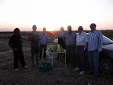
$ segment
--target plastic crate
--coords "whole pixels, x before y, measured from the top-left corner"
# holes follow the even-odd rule
[[[43,71],[50,71],[52,68],[52,64],[49,62],[42,62],[44,63],[40,63],[40,70]]]

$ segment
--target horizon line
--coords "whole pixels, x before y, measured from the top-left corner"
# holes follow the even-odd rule
[[[99,30],[102,31],[113,31],[113,29],[101,29],[103,30]],[[1,32],[14,32],[12,31],[0,31]],[[20,31],[21,32],[32,32],[30,31],[22,31],[24,30]],[[57,31],[61,31],[59,30],[53,30],[53,32]],[[82,30],[85,31],[91,31],[89,30]],[[77,30],[71,30],[74,31],[79,31]],[[41,31],[36,31],[39,32],[43,32]],[[66,31],[68,30],[63,30]],[[46,31],[49,32],[51,31]]]

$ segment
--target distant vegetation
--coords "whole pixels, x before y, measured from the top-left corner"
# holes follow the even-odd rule
[[[113,30],[102,30],[103,35],[107,36],[108,37],[113,40]]]
[[[113,30],[101,30],[102,34],[110,38],[111,39],[113,39]],[[48,34],[49,39],[53,39],[57,37],[54,35],[56,35],[60,32],[58,31],[47,31],[47,36]],[[0,32],[0,38],[5,38],[9,39],[10,37],[13,33],[14,32]],[[27,40],[27,38],[30,32],[22,31],[21,34],[24,39]],[[84,31],[88,33],[89,31],[90,30],[86,30]],[[76,30],[76,32],[77,32],[77,31]]]

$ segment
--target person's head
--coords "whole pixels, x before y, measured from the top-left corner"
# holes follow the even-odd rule
[[[58,39],[54,39],[54,44],[58,44]]]
[[[43,30],[44,34],[46,32],[46,28],[44,26]]]
[[[73,28],[69,25],[67,28],[67,29],[70,34],[72,29],[70,28]]]
[[[60,29],[60,32],[64,31],[64,28],[62,26]]]
[[[37,26],[35,25],[32,26],[33,31],[36,31],[37,30]]]
[[[20,31],[19,28],[15,28],[14,31],[15,36],[16,35],[20,35]]]
[[[90,25],[91,31],[94,31],[96,29],[96,25],[97,24],[93,23]]]
[[[78,27],[78,31],[80,34],[83,30],[83,27],[81,26]]]

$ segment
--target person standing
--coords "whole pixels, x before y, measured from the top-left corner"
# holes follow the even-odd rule
[[[44,31],[39,34],[40,36],[40,56],[39,56],[41,60],[42,56],[42,52],[44,48],[44,51],[43,58],[46,59],[46,52],[45,52],[47,49],[47,39],[46,28],[44,26],[43,30]]]
[[[91,31],[90,33],[89,31],[88,38],[88,58],[90,70],[90,74],[93,73],[94,74],[94,78],[98,78],[99,73],[98,68],[99,70],[99,54],[101,53],[102,49],[103,39],[101,31],[96,30],[96,25],[97,24],[93,23],[90,25]]]
[[[33,25],[32,27],[33,31],[29,34],[28,38],[31,42],[31,58],[32,66],[35,66],[34,61],[34,56],[36,56],[36,65],[38,65],[38,61],[39,47],[39,35],[37,31],[36,32],[37,28],[36,25]]]
[[[65,32],[63,26],[62,28],[61,26],[60,31],[57,36],[58,40],[58,44],[60,44],[60,46],[64,49],[66,49],[64,40],[63,40]],[[59,56],[63,55],[60,53],[58,53],[58,55],[56,59],[54,60],[58,60],[59,63]],[[64,54],[64,56],[65,56],[65,55]]]
[[[80,70],[80,74],[84,74],[85,64],[85,48],[86,50],[88,39],[87,41],[87,36],[86,32],[83,32],[83,28],[84,27],[80,26],[78,28],[78,34],[76,36],[76,63],[78,67],[79,68],[75,68],[75,70]]]
[[[63,40],[65,32],[63,27],[61,27],[60,30],[60,32],[57,37],[58,37],[58,44],[60,44],[60,46],[64,49],[66,49],[65,44]]]
[[[14,30],[14,34],[10,37],[8,44],[12,49],[14,54],[14,70],[16,71],[20,70],[18,68],[18,60],[19,60],[23,68],[28,68],[28,65],[27,67],[24,59],[24,56],[22,48],[22,44],[23,40],[20,34],[20,32],[19,28],[15,28]]]
[[[72,31],[72,27],[69,25],[67,28],[67,30],[69,31],[65,32],[64,36],[64,40],[66,44],[66,54],[67,60],[66,58],[67,61],[65,62],[70,63],[71,63],[71,67],[74,68],[75,66],[75,42],[76,32]]]

